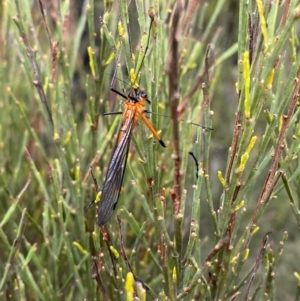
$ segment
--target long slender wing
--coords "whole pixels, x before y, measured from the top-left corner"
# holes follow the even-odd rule
[[[130,116],[123,120],[123,123],[120,130],[118,135],[118,139],[107,170],[106,177],[103,186],[101,190],[101,194],[100,203],[98,209],[98,217],[97,224],[101,226],[105,225],[111,217],[117,204],[122,184],[124,174],[126,166],[127,158],[129,150],[131,132],[133,128],[134,122],[134,111],[132,111]]]

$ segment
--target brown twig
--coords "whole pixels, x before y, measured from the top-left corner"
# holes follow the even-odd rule
[[[45,15],[45,10],[43,6],[43,4],[41,0],[38,0],[39,7],[47,33],[50,46],[51,56],[51,62],[52,78],[52,82],[54,82],[56,81],[57,73],[57,63],[58,45],[58,41],[52,41],[51,35],[51,31]]]
[[[190,26],[193,14],[194,14],[198,11],[197,10],[201,3],[201,0],[190,0],[192,1],[188,1],[188,6],[186,10],[186,12],[180,27],[179,32],[181,36],[184,32],[185,32],[187,27]]]
[[[119,242],[121,250],[121,254],[124,261],[131,273],[133,274],[134,278],[136,278],[135,274],[131,265],[126,254],[124,247],[122,231],[122,227],[121,220],[118,215],[117,217],[119,228]]]
[[[160,255],[161,264],[164,269],[166,266],[166,256],[167,244],[166,246],[164,235],[162,235],[161,237],[161,241],[159,245],[158,243],[158,252]]]
[[[205,70],[198,76],[194,82],[194,83],[191,88],[183,98],[183,99],[179,105],[177,110],[178,114],[178,118],[181,119],[183,114],[185,111],[188,103],[191,98],[197,91],[202,85],[203,82],[207,82],[207,84],[210,82],[205,80],[205,76],[208,79],[209,70],[213,64],[213,60],[210,55],[210,45],[208,45],[205,58]]]
[[[213,257],[218,253],[226,246],[229,244],[229,237],[227,236],[218,241],[218,242],[211,251],[206,258],[203,263],[203,267],[206,263],[210,262]]]
[[[13,18],[13,19],[19,30],[21,38],[25,46],[27,53],[31,66],[33,73],[33,79],[34,77],[33,83],[37,90],[41,101],[47,114],[49,123],[52,129],[54,128],[52,114],[43,88],[41,75],[39,69],[35,56],[36,51],[31,47],[25,31],[23,23],[19,16],[20,12],[18,10],[18,15],[14,17]]]
[[[92,259],[92,265],[93,271],[92,278],[95,279],[98,285],[98,287],[102,294],[105,301],[109,301],[110,300],[107,294],[101,278],[100,275],[98,267],[98,265],[96,257],[93,256]]]
[[[284,28],[287,21],[289,9],[290,7],[291,0],[286,0],[284,6],[284,10],[282,18],[281,26],[282,30]]]
[[[210,52],[211,48],[209,44],[206,51],[204,68],[203,81],[201,87],[203,95],[203,100],[204,112],[205,124],[209,124],[207,119],[210,113],[210,99],[209,95],[210,81],[209,77],[210,61]],[[203,171],[205,176],[206,188],[210,187],[209,180],[209,175],[208,178],[209,172],[209,146],[208,148],[210,136],[205,135],[205,131],[203,131],[203,152],[204,156],[203,165]]]
[[[233,295],[230,297],[229,301],[234,301],[236,298],[238,296],[242,293],[238,291],[239,292],[237,292]]]
[[[259,23],[258,12],[254,13],[252,19],[250,14],[249,14],[248,19],[249,41],[249,58],[250,66],[252,63],[254,54],[257,42],[259,29]]]
[[[169,45],[169,55],[168,55],[166,71],[168,75],[169,83],[169,99],[171,111],[171,116],[173,123],[173,130],[174,152],[174,186],[171,193],[174,195],[173,207],[173,211],[176,215],[180,212],[181,196],[181,180],[182,176],[180,168],[179,143],[179,135],[178,114],[177,110],[180,96],[178,90],[179,83],[178,66],[178,41],[176,36],[180,18],[181,13],[183,9],[181,1],[177,1],[176,6],[173,13],[173,17],[171,27],[172,28],[170,36]]]
[[[255,224],[256,219],[259,208],[267,203],[276,184],[278,180],[282,173],[282,172],[278,173],[276,177],[274,176],[278,169],[279,163],[284,147],[284,140],[286,136],[290,124],[299,99],[300,79],[300,68],[297,74],[297,78],[294,79],[295,85],[292,95],[292,100],[288,110],[287,115],[284,115],[282,128],[279,135],[275,148],[272,165],[271,165],[268,176],[264,184],[261,195],[257,204],[255,212],[252,221],[253,224]]]
[[[114,255],[111,250],[111,246],[112,246],[110,234],[106,226],[101,226],[103,227],[100,227],[101,232],[103,235],[103,241],[106,243],[108,251],[109,251],[110,256],[113,267],[115,277],[117,277],[118,274],[117,273],[116,260]]]
[[[229,163],[227,170],[226,177],[225,176],[226,184],[228,184],[229,183],[231,172],[233,164],[236,154],[237,150],[237,146],[241,128],[241,124],[240,121],[241,117],[241,113],[237,111],[236,116],[235,125],[232,143],[230,149],[231,149],[231,153]]]
[[[261,249],[256,259],[255,266],[248,284],[244,300],[247,301],[249,298],[250,289],[253,282],[255,276],[260,265],[267,248],[267,243],[269,239],[269,234],[271,234],[271,232],[269,232],[264,236]]]
[[[201,86],[202,83],[204,78],[204,73],[203,73],[199,75],[195,81],[194,84],[185,96],[184,96],[182,101],[177,110],[178,114],[178,118],[181,119],[186,109],[188,103],[192,97]]]
[[[228,231],[229,241],[231,242],[233,232],[235,227],[236,217],[236,211],[235,211],[231,213],[230,219],[228,225]],[[232,204],[234,203],[240,190],[241,186],[240,182],[236,187],[232,198],[231,203]]]
[[[86,183],[88,179],[89,178],[91,173],[90,174],[91,168],[92,168],[99,162],[100,158],[100,153],[97,151],[94,157],[91,161],[89,165],[90,167],[83,178],[82,183]]]

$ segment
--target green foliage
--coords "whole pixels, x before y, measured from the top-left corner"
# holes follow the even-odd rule
[[[0,107],[0,225],[1,259],[0,300],[209,300],[299,300],[300,292],[299,240],[297,232],[300,226],[299,153],[300,128],[299,123],[300,54],[297,36],[300,1],[230,1],[218,0],[206,2],[193,0],[181,6],[182,1],[134,1],[103,2],[85,1],[81,7],[74,1],[14,1],[0,2],[0,88],[1,94]],[[101,188],[116,140],[116,135],[122,116],[102,116],[103,112],[122,111],[124,100],[110,90],[110,82],[114,73],[113,87],[128,94],[133,91],[132,70],[151,101],[149,119],[168,147],[164,149],[154,139],[142,122],[134,131],[123,186],[116,211],[108,224],[100,229],[96,224],[96,204],[85,213],[84,209],[97,195],[89,167]],[[147,12],[152,5],[156,20],[148,37],[150,19]],[[204,129],[190,122],[214,128]],[[149,47],[145,54],[148,39]]]

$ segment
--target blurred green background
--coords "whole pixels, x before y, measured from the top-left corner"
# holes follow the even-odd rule
[[[110,45],[103,26],[103,20],[116,44],[121,40],[117,31],[121,2],[83,1],[44,1],[44,16],[51,31],[49,38],[38,1],[0,1],[0,108],[0,208],[1,282],[0,300],[103,300],[92,277],[91,254],[102,258],[108,276],[103,276],[109,296],[116,296],[115,287],[123,283],[121,279],[109,287],[112,276],[109,255],[95,222],[95,205],[84,215],[84,208],[97,196],[89,171],[92,164],[100,188],[115,142],[120,116],[101,116],[103,112],[122,110],[122,100],[110,90],[110,83],[116,67],[116,59],[109,60],[114,53],[119,58],[118,79],[115,83],[116,89],[129,91],[130,86],[125,55],[126,42],[116,49]],[[180,38],[179,57],[179,71],[180,75],[179,92],[182,100],[192,86],[196,77],[203,73],[206,49],[210,44],[210,88],[209,92],[212,128],[209,149],[209,173],[214,210],[218,212],[223,189],[218,177],[219,170],[225,177],[239,99],[235,86],[240,76],[238,67],[239,1],[201,1],[189,19],[187,29]],[[129,255],[138,236],[126,222],[129,218],[124,208],[138,221],[139,227],[149,218],[141,198],[147,203],[151,198],[147,181],[151,168],[156,176],[156,193],[163,187],[166,192],[166,216],[165,225],[171,236],[174,231],[170,190],[174,184],[172,150],[162,149],[148,138],[149,134],[141,124],[135,129],[117,212],[122,216],[125,248]],[[299,258],[300,249],[299,226],[286,191],[279,180],[276,192],[258,223],[259,230],[251,239],[248,259],[243,267],[244,274],[250,269],[259,253],[264,235],[272,230],[267,248],[277,251],[287,230],[288,236],[275,270],[275,294],[271,299],[256,295],[257,300],[298,300],[299,280],[293,273],[300,273]],[[170,112],[166,66],[174,2],[131,1],[128,5],[130,44],[132,50],[138,57],[141,35],[150,24],[145,10],[152,6],[161,8],[157,14],[157,39],[151,37],[149,51],[141,71],[140,83],[153,103],[152,110],[170,116]],[[202,129],[180,122],[180,129],[184,179],[183,188],[187,190],[182,234],[185,247],[188,243],[195,179],[195,164],[186,152],[193,150],[201,165],[204,159],[203,148],[195,142],[202,133]],[[199,267],[217,242],[211,211],[206,202],[208,192],[203,188],[201,192],[201,212],[199,216],[199,241],[201,252],[198,260]],[[297,110],[293,124],[286,141],[287,156],[296,157],[289,166],[283,165],[293,178],[293,187],[299,210],[299,198]],[[236,235],[239,239],[248,227],[268,171],[269,162],[256,181],[246,205]],[[162,276],[156,278],[157,268],[144,257],[146,246],[141,243],[136,259],[136,269],[157,294],[161,291]],[[254,133],[259,140],[252,151],[241,185],[247,182],[266,129],[266,111],[271,106],[272,98],[265,96],[263,109],[255,122]],[[297,21],[292,32],[296,44],[292,46],[286,44],[281,53],[284,58],[281,84],[284,88],[292,76],[292,66],[298,62],[298,40],[299,25]],[[202,93],[200,86],[186,105],[183,120],[194,119],[197,124],[205,122]],[[173,145],[171,118],[152,115],[151,120],[167,144]],[[33,50],[42,82],[39,88],[24,42],[23,30]],[[115,215],[109,225],[114,247],[119,244],[118,224]],[[256,288],[262,285],[268,260],[264,258],[254,281]],[[153,228],[149,227],[145,232],[145,237],[159,261]],[[40,94],[44,90],[54,123],[51,127]],[[148,170],[138,159],[148,157],[148,148],[155,164]],[[258,21],[256,5],[255,1],[248,3],[249,11]],[[285,10],[285,0],[278,7],[277,27]],[[92,46],[96,77],[91,70],[91,57],[86,49]],[[119,272],[120,279],[128,272],[124,263],[118,263],[124,272]],[[57,41],[57,57],[51,57],[51,48]],[[235,300],[244,300],[245,285]],[[265,1],[265,10],[271,12],[273,3]],[[145,28],[140,28],[140,13],[145,17]],[[197,0],[183,6],[182,19],[189,7]],[[291,1],[293,6],[299,5],[299,1]],[[198,300],[205,299],[202,291]],[[266,57],[262,57],[259,63],[263,64]],[[295,59],[292,49],[297,50]],[[259,44],[259,52],[264,48]]]

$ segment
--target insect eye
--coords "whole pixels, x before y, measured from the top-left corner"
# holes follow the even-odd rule
[[[146,93],[142,93],[141,95],[142,97],[147,99],[147,94]]]

